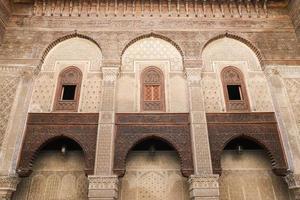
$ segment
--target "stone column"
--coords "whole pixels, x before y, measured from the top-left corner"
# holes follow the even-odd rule
[[[300,157],[299,134],[300,128],[297,124],[297,118],[299,111],[292,101],[299,102],[299,99],[296,99],[300,87],[297,80],[300,80],[300,66],[277,66],[267,65],[264,71],[270,88],[280,131],[284,149],[288,164],[290,174],[285,177],[285,179],[291,192],[296,200],[300,200]],[[293,88],[293,92],[289,93],[289,88],[287,82],[293,83],[289,86]],[[291,94],[292,98],[289,97]]]
[[[116,81],[119,71],[119,61],[112,62],[107,60],[102,68],[103,77],[102,84],[102,100],[100,108],[98,130],[97,145],[95,167],[95,176],[89,176],[89,196],[88,194],[90,200],[110,200],[117,199],[118,189],[118,177],[113,175],[112,169],[113,161],[113,153],[114,131],[115,104]]]
[[[195,174],[189,178],[190,188],[190,196],[192,200],[200,200],[217,199],[219,198],[218,175],[213,174],[210,151],[206,117],[202,87],[201,82],[201,73],[202,69],[198,66],[201,66],[201,61],[194,60],[196,61],[186,61],[185,64],[186,75],[188,84],[189,94],[189,101],[190,111],[192,144]]]
[[[23,136],[26,125],[27,114],[30,100],[34,74],[33,73],[34,67],[12,66],[0,66],[0,84],[2,88],[0,90],[0,94],[2,98],[0,104],[0,118],[3,120],[0,120],[0,137],[3,143],[0,146],[0,175],[14,174],[17,166],[18,157],[21,149]]]
[[[16,191],[17,184],[19,183],[19,178],[18,178],[14,176],[0,176],[0,200],[10,200],[13,192]]]
[[[294,196],[294,200],[300,200],[300,174],[295,174],[292,173],[288,174],[285,178],[286,183],[287,181],[288,186],[291,191],[293,196]]]

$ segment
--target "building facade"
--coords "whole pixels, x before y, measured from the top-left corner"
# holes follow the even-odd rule
[[[0,199],[11,200],[213,200],[300,200],[300,1],[216,0],[209,1],[167,0],[105,0],[0,0]]]

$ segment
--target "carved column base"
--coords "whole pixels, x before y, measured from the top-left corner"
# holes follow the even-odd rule
[[[189,181],[189,189],[190,199],[193,200],[219,200],[219,182],[218,184],[219,175],[216,175],[213,174],[209,175],[194,175],[190,176]]]
[[[300,174],[295,174],[291,173],[286,176],[285,177],[285,181],[287,182],[289,189],[294,197],[294,200],[300,200]]]
[[[10,200],[13,192],[16,191],[17,185],[19,183],[19,179],[18,177],[10,176],[0,176],[0,200]]]
[[[118,193],[119,181],[117,176],[90,176],[88,177],[89,183],[89,189],[88,196],[89,200],[116,200],[118,197]]]

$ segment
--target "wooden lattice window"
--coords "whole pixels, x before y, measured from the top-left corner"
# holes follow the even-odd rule
[[[221,77],[223,85],[223,89],[225,98],[225,102],[227,111],[238,112],[242,112],[249,111],[250,109],[246,88],[244,80],[244,77],[242,73],[238,68],[229,66],[224,68],[221,73]]]
[[[144,111],[164,111],[164,80],[163,73],[159,68],[155,67],[148,67],[142,72],[141,79],[142,92],[141,93],[141,110]]]
[[[80,91],[82,79],[82,72],[76,67],[71,66],[63,70],[60,74],[58,80],[56,94],[54,105],[54,111],[77,111],[78,106],[79,102]]]

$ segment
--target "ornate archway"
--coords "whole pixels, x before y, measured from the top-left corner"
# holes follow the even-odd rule
[[[178,114],[162,113],[158,114],[154,113],[136,114],[119,113],[116,117],[116,136],[115,141],[114,164],[114,172],[119,176],[123,176],[125,173],[126,159],[129,151],[138,143],[148,138],[159,138],[171,145],[177,151],[180,158],[181,166],[181,171],[183,175],[187,177],[191,175],[194,170],[192,157],[191,142],[189,122],[189,115],[186,113]]]

